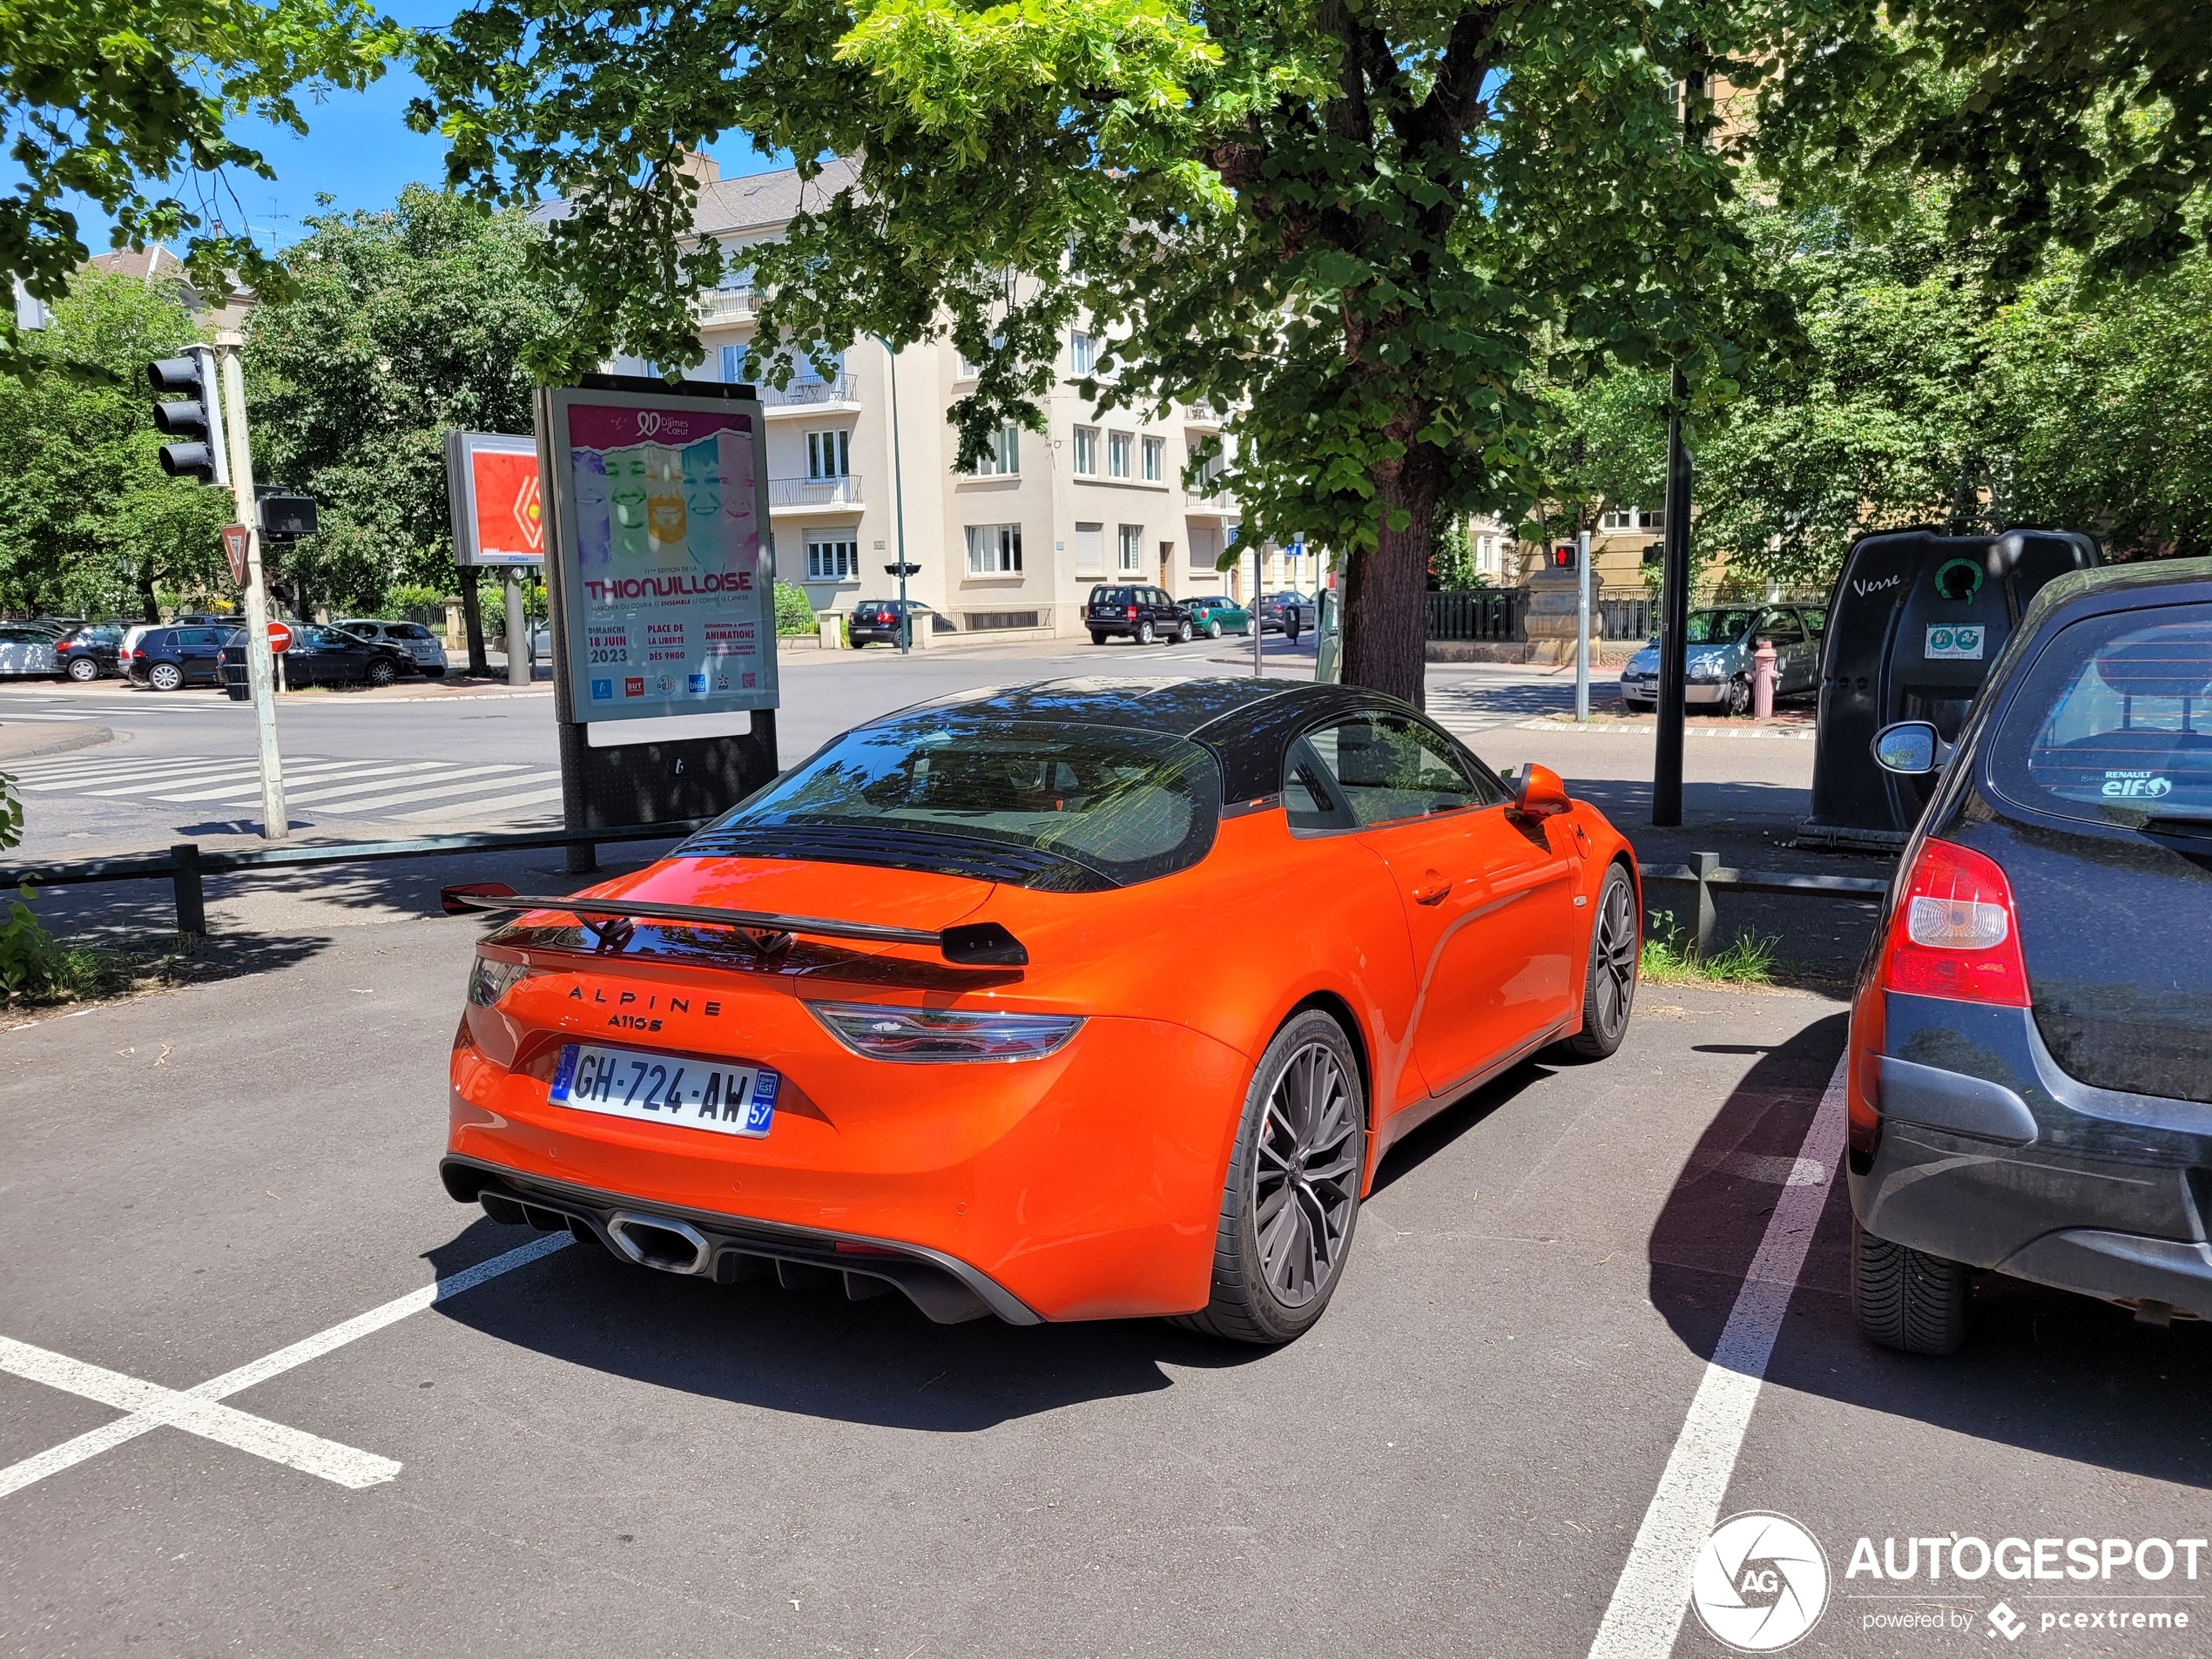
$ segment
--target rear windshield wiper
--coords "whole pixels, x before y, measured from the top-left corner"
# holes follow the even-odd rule
[[[604,944],[617,950],[631,934],[631,920],[678,921],[729,927],[763,956],[777,954],[799,934],[876,943],[918,945],[939,949],[947,961],[963,966],[1026,966],[1029,960],[1025,948],[1001,922],[957,924],[937,931],[698,906],[597,900],[570,896],[518,894],[501,882],[448,886],[441,890],[441,907],[448,915],[473,912],[551,910],[577,915]]]

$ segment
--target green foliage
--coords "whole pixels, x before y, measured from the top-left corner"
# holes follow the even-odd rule
[[[1946,233],[1958,245],[1987,242],[1994,278],[2007,288],[2034,273],[2054,250],[2086,253],[2093,276],[2134,279],[2207,245],[2207,171],[2212,168],[2212,75],[2206,74],[2207,17],[2198,0],[2041,0],[2033,4],[1956,4],[1948,0],[1844,0],[1822,8],[1795,37],[1758,105],[1758,147],[1792,205],[1842,202],[1875,218],[1928,182],[1946,187]]]
[[[1642,947],[1639,977],[1655,982],[1688,983],[1710,982],[1765,985],[1774,981],[1778,937],[1760,938],[1746,933],[1710,957],[1699,957],[1693,941],[1673,924],[1665,912],[1654,912]]]
[[[9,851],[20,845],[24,821],[24,806],[12,775],[0,772],[0,851]]]
[[[774,585],[774,597],[776,631],[779,637],[814,633],[817,626],[816,616],[803,588],[796,584],[779,581]]]
[[[212,595],[229,587],[219,529],[233,516],[228,494],[161,473],[144,374],[146,363],[194,339],[193,325],[172,283],[89,275],[55,307],[50,328],[26,337],[15,358],[15,374],[0,373],[0,609],[152,617],[158,588]]]
[[[1431,566],[1443,591],[1467,591],[1487,584],[1487,579],[1477,570],[1474,547],[1466,518],[1453,518],[1437,533]]]
[[[194,280],[204,293],[227,293],[233,273],[267,298],[282,292],[286,273],[245,234],[223,226],[245,222],[226,169],[274,177],[264,157],[231,135],[258,120],[304,134],[297,89],[359,88],[375,79],[398,39],[396,30],[359,0],[44,0],[0,12],[0,117],[12,141],[8,153],[21,180],[0,203],[0,280],[20,278],[32,294],[56,302],[71,287],[88,253],[70,202],[81,196],[112,221],[114,246],[184,239]],[[11,309],[0,314],[0,369],[12,368],[21,346]],[[199,205],[191,207],[173,188],[189,181]]]
[[[1549,404],[1553,416],[1541,455],[1545,482],[1542,496],[1518,532],[1522,539],[1544,544],[1597,529],[1602,515],[1610,508],[1640,506],[1655,511],[1665,495],[1667,375],[1663,371],[1607,366],[1595,372],[1577,373],[1570,360],[1561,379],[1538,378],[1535,389]]]
[[[1346,558],[1345,678],[1420,697],[1422,596],[1433,527],[1475,511],[1517,515],[1541,494],[1549,407],[1528,378],[1539,354],[1566,371],[1682,361],[1700,408],[1726,398],[1749,361],[1790,327],[1727,212],[1735,167],[1717,146],[1683,144],[1675,84],[1722,67],[1740,79],[1797,12],[1788,0],[1625,8],[1580,0],[1544,6],[1164,7],[1156,0],[1040,0],[970,6],[955,0],[871,0],[843,8],[676,0],[610,14],[577,0],[489,0],[416,42],[416,65],[432,91],[411,118],[447,136],[450,177],[488,200],[567,199],[545,244],[554,268],[582,297],[577,327],[532,360],[549,374],[596,364],[618,347],[671,365],[697,356],[691,298],[725,267],[721,249],[685,242],[695,193],[682,151],[734,128],[800,158],[855,157],[856,181],[810,204],[781,243],[743,249],[762,300],[758,340],[843,345],[868,332],[903,343],[947,334],[982,372],[953,411],[961,462],[973,462],[1008,421],[1035,428],[1069,326],[1082,317],[1107,347],[1090,392],[1109,408],[1207,399],[1238,408],[1224,483],[1240,499],[1247,537],[1305,532]]]
[[[381,608],[395,584],[454,590],[443,443],[449,428],[530,433],[532,380],[522,363],[536,342],[563,327],[559,293],[536,273],[530,256],[538,234],[518,212],[495,214],[451,196],[414,185],[403,192],[395,210],[311,217],[307,237],[285,252],[298,292],[287,304],[258,309],[250,320],[246,357],[258,465],[266,479],[307,489],[320,502],[320,531],[275,556],[309,604],[350,611]]]

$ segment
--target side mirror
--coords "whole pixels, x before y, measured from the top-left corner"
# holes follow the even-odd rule
[[[1569,811],[1571,804],[1561,779],[1549,768],[1532,763],[1523,767],[1516,786],[1513,811],[1518,815],[1532,820],[1541,820]]]
[[[1933,724],[1924,721],[1908,721],[1891,725],[1877,733],[1872,745],[1873,758],[1883,769],[1899,775],[1921,776],[1936,771],[1949,757],[1949,745],[1941,743]]]

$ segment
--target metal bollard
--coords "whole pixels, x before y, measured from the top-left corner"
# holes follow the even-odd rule
[[[1721,868],[1719,854],[1712,852],[1693,852],[1689,855],[1688,867],[1696,880],[1694,903],[1694,935],[1697,954],[1702,958],[1708,954],[1716,927],[1716,916],[1710,878]]]
[[[1770,639],[1760,638],[1752,660],[1753,718],[1763,721],[1772,718],[1777,673],[1777,654]]]
[[[206,928],[199,850],[195,843],[173,844],[169,851],[175,867],[172,878],[177,933],[180,936],[205,936]]]

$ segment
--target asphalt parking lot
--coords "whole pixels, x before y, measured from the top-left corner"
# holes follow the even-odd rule
[[[1627,1047],[1595,1067],[1526,1066],[1426,1127],[1386,1161],[1339,1297],[1316,1332],[1273,1352],[1224,1346],[1154,1321],[1034,1328],[931,1325],[903,1304],[659,1277],[452,1204],[438,1186],[446,1057],[475,923],[418,917],[331,930],[250,974],[0,1033],[0,1649],[13,1653],[989,1655],[1706,1654],[1724,1651],[1683,1608],[1676,1562],[1722,1514],[1777,1511],[1820,1540],[1833,1582],[1804,1654],[2203,1653],[2205,1578],[1906,1581],[1844,1571],[1860,1538],[1902,1563],[1932,1538],[2186,1539],[2205,1534],[2212,1379],[2206,1334],[2005,1282],[1982,1287],[1973,1345],[1956,1361],[1917,1361],[1866,1348],[1851,1328],[1831,1080],[1844,1037],[1841,1003],[1812,991],[1647,988]]]

